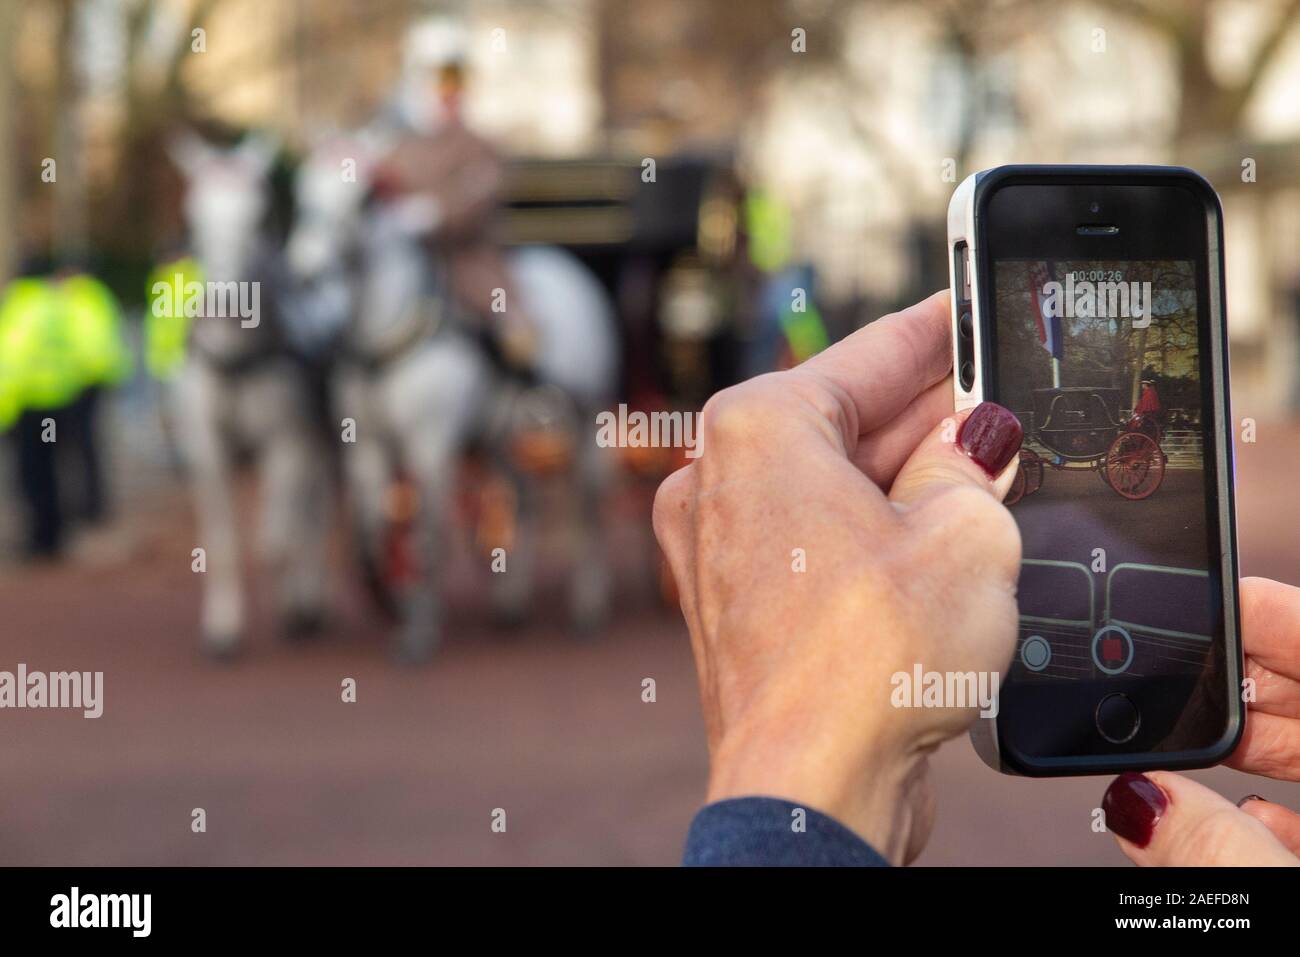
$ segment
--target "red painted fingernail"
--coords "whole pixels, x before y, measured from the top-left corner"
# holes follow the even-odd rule
[[[1117,777],[1107,789],[1102,804],[1106,828],[1140,847],[1146,847],[1150,842],[1155,828],[1168,806],[1168,799],[1156,784],[1144,775],[1132,772],[1126,772]]]
[[[1020,450],[1023,439],[1023,429],[1017,417],[1007,409],[995,403],[986,401],[977,406],[963,424],[958,436],[958,446],[984,469],[990,477],[996,477]]]

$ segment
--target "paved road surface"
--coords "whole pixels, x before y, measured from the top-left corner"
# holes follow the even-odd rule
[[[187,566],[192,534],[183,498],[156,495],[115,558],[91,557],[72,567],[0,570],[0,668],[101,669],[106,672],[105,715],[97,721],[55,712],[0,711],[0,863],[157,864],[504,864],[673,864],[703,785],[706,762],[693,671],[681,624],[626,587],[618,623],[603,640],[579,644],[564,635],[556,609],[543,608],[541,622],[515,638],[501,638],[484,625],[485,609],[470,577],[457,575],[452,606],[454,638],[432,668],[405,672],[390,663],[380,630],[339,577],[337,633],[320,645],[292,647],[276,643],[262,614],[246,659],[231,668],[216,667],[197,656],[193,634],[197,585]],[[923,864],[1122,863],[1110,837],[1089,828],[1106,779],[1031,781],[999,776],[983,767],[963,740],[946,746],[934,760],[941,818]],[[1243,450],[1240,471],[1244,570],[1300,581],[1294,489],[1300,470],[1300,433],[1263,429],[1260,444]],[[1300,807],[1300,788],[1218,770],[1198,775],[1233,798],[1251,791]],[[358,680],[358,703],[342,704],[339,683],[347,676]],[[507,832],[495,835],[490,828],[494,808],[506,809]],[[641,702],[641,680],[656,678],[657,703]],[[191,833],[191,810],[207,812],[207,833]]]

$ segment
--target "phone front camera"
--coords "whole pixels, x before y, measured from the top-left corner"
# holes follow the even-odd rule
[[[1096,201],[1092,201],[1089,206],[1089,211],[1095,214],[1100,211],[1100,203]]]

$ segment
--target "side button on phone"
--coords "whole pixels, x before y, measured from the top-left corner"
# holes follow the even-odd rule
[[[1098,705],[1095,714],[1096,727],[1101,736],[1111,743],[1122,744],[1132,739],[1136,734],[1140,726],[1140,713],[1128,696],[1122,693],[1112,693],[1102,698]]]

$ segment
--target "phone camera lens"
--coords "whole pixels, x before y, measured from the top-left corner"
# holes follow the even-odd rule
[[[1092,201],[1089,206],[1089,211],[1095,214],[1100,211],[1100,203],[1096,201]]]

